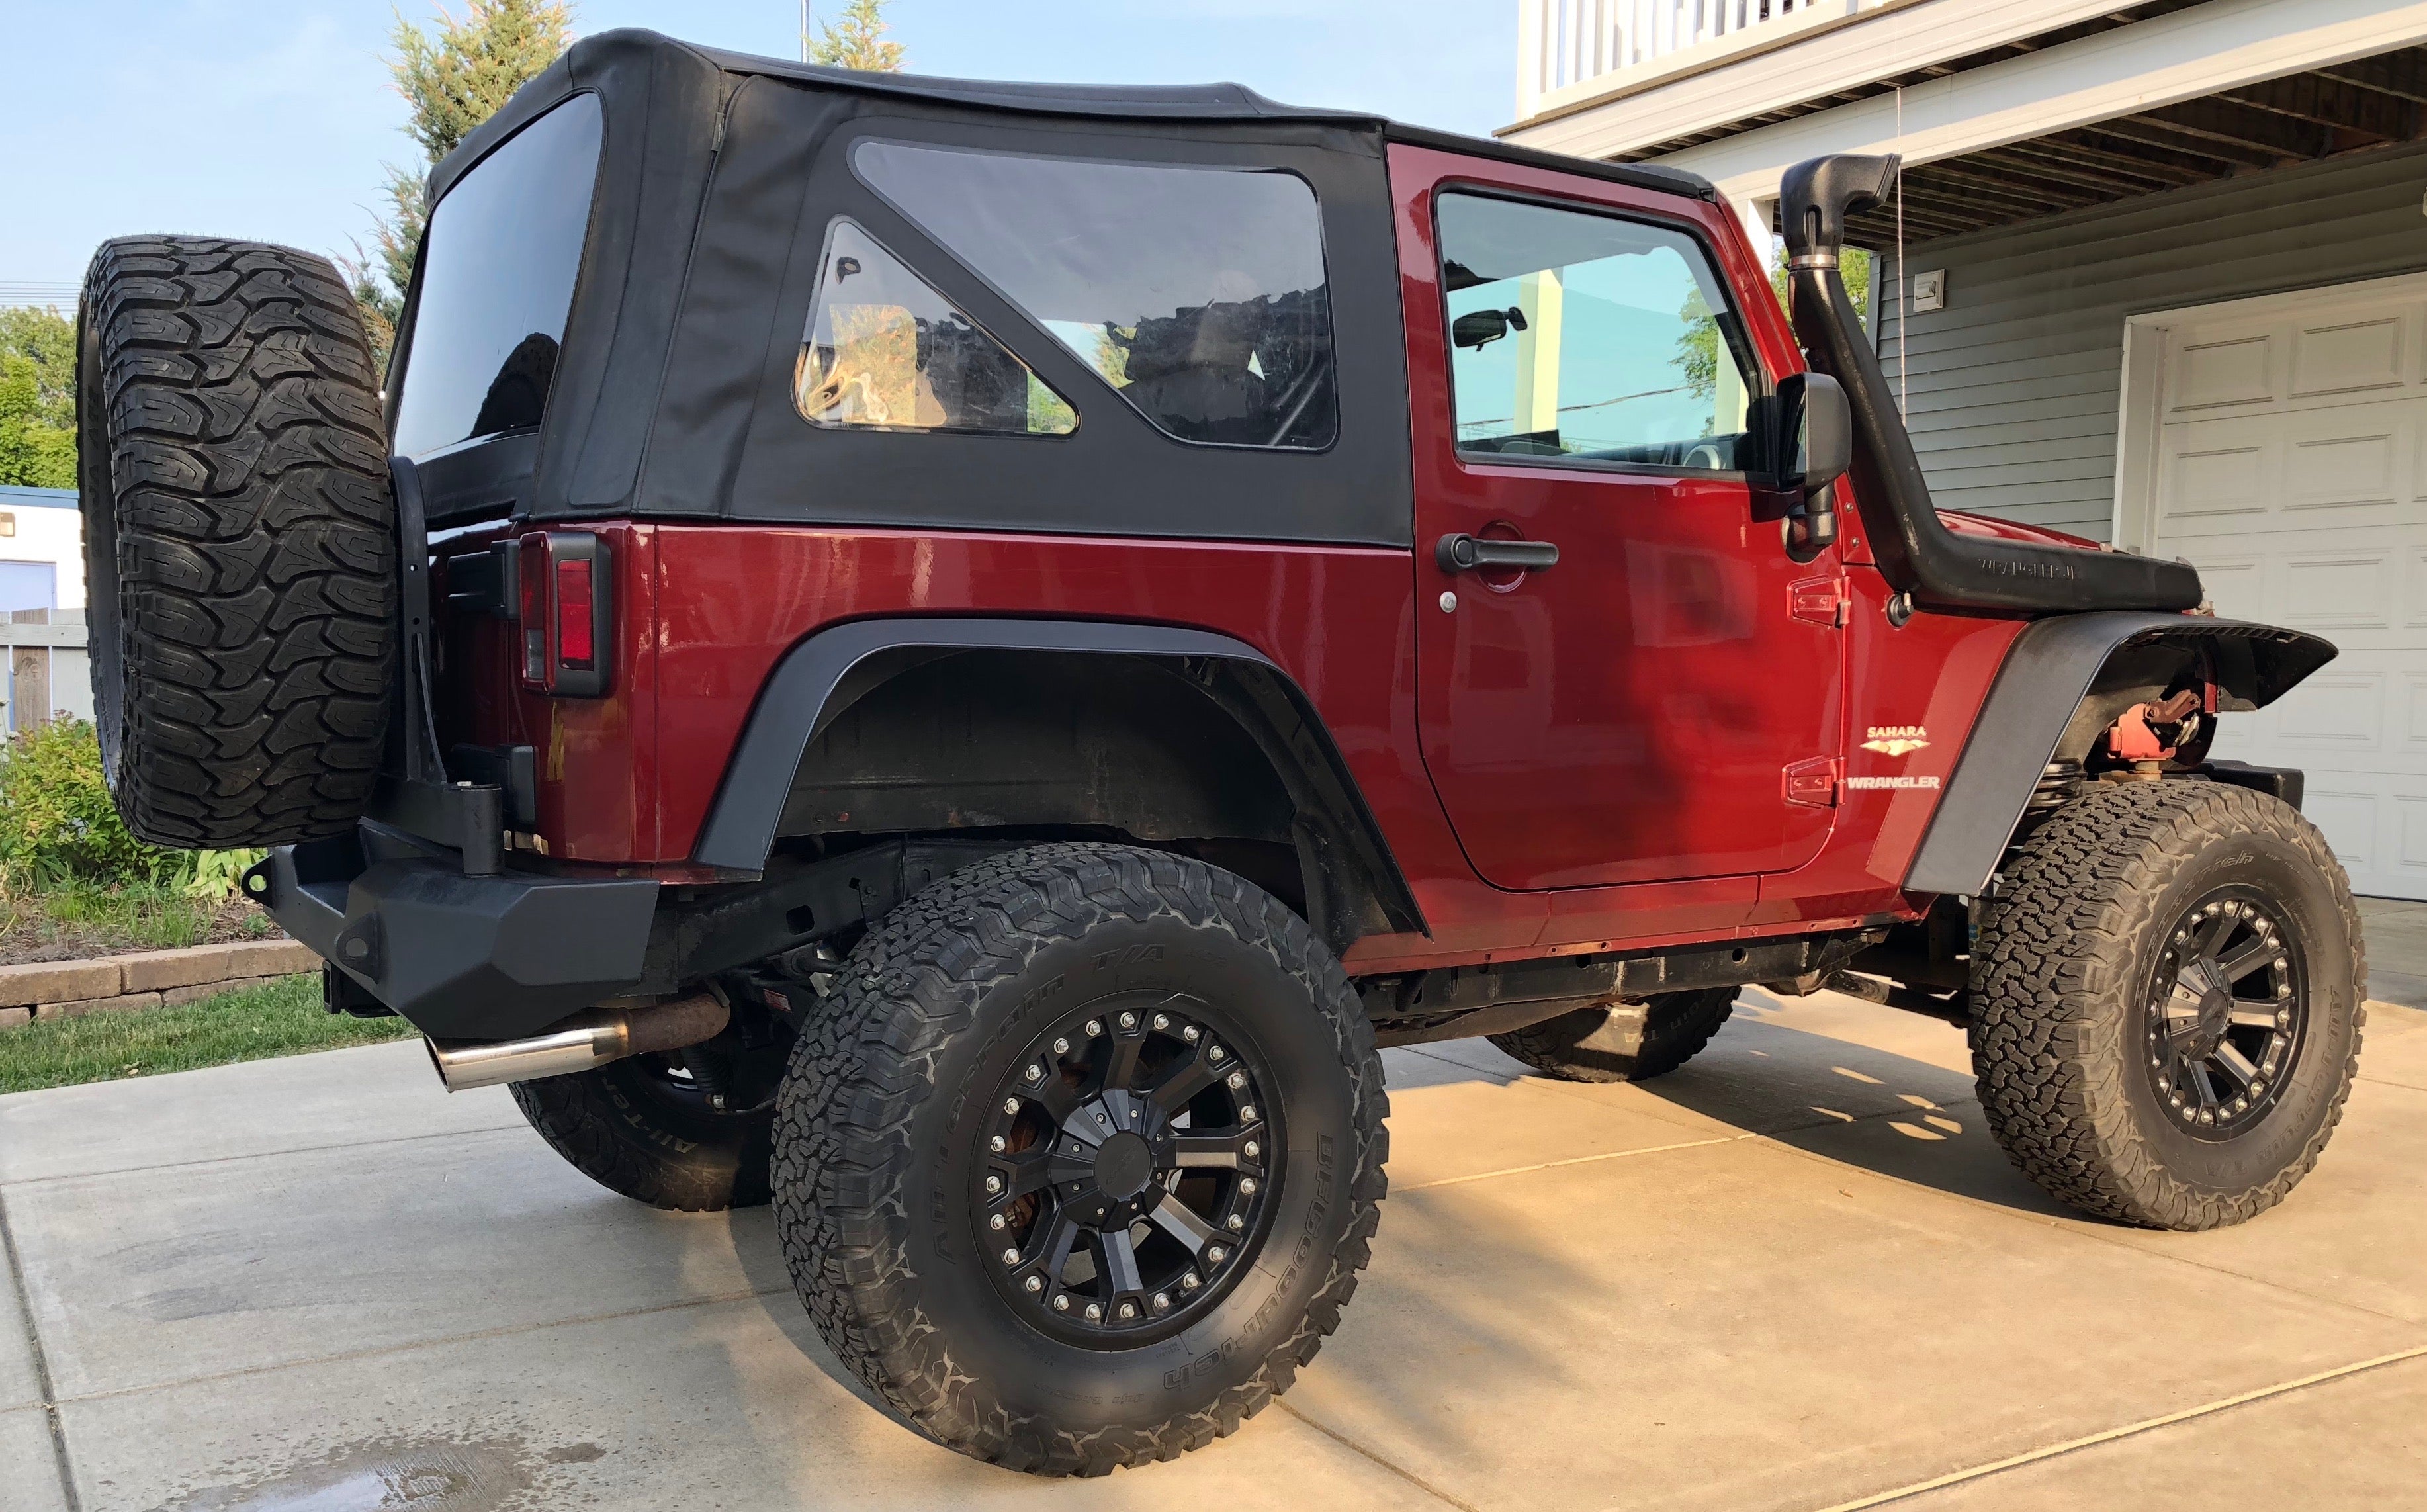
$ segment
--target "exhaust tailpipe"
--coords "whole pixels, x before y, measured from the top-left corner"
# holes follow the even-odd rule
[[[424,1040],[441,1082],[452,1092],[578,1073],[638,1054],[664,1052],[700,1044],[721,1032],[729,1019],[729,1009],[710,994],[701,993],[653,1006],[625,1007],[604,1004],[572,1016],[535,1036],[503,1041]]]

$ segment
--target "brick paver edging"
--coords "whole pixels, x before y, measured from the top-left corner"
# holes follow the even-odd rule
[[[321,959],[300,941],[280,938],[138,952],[95,959],[0,967],[0,1031],[41,1019],[76,1016],[86,1014],[179,1005],[276,978],[318,970]]]

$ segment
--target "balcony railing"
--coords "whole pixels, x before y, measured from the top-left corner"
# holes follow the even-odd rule
[[[1519,0],[1519,121],[1536,114],[1546,97],[1570,88],[1651,64],[1702,44],[1728,40],[1751,47],[1767,33],[1799,28],[1821,10],[1839,16],[1857,8],[1862,0]]]

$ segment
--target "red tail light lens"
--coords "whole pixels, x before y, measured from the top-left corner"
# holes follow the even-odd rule
[[[561,560],[554,563],[558,659],[567,667],[588,670],[594,666],[594,628],[593,563],[587,560]]]
[[[564,531],[527,534],[519,543],[520,593],[518,596],[524,684],[559,697],[596,697],[608,692],[611,657],[611,576],[609,547],[601,537],[585,532]]]

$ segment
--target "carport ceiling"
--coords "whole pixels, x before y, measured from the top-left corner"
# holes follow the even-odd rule
[[[1908,169],[1902,182],[1904,237],[1910,241],[1964,233],[2220,179],[2420,139],[2427,132],[2427,48],[2414,47],[2261,83]],[[1891,203],[1850,220],[1848,238],[1861,246],[1892,247],[1897,237],[1896,205]]]

